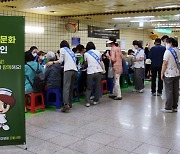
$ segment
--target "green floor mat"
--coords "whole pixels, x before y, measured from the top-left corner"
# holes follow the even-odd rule
[[[56,110],[56,106],[49,106],[44,110],[46,111],[44,111],[40,109],[41,110],[35,110],[37,111],[33,114],[29,113],[31,112],[29,110],[25,115],[26,118],[34,116],[41,114],[45,112],[55,111]],[[133,86],[129,86],[125,88],[120,89],[123,91],[121,92],[126,92],[131,90],[135,87]],[[74,101],[73,105],[74,104],[78,104],[84,102],[85,102],[85,98],[83,97],[82,97],[78,100],[80,101]],[[145,81],[145,83],[143,84],[148,85],[152,83],[149,81]],[[108,95],[110,94],[106,94],[104,96]]]

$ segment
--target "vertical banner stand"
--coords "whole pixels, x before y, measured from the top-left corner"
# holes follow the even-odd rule
[[[13,145],[24,145],[27,150],[26,144],[25,123],[25,115],[24,108],[25,110],[24,99],[25,94],[24,89],[24,67],[25,63],[24,48],[25,21],[24,17],[8,16],[0,16],[0,22],[1,20],[0,29],[0,146]]]

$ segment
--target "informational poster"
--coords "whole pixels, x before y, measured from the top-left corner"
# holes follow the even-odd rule
[[[1,20],[0,29],[0,146],[5,145],[16,145],[25,143],[25,118],[24,95],[24,32],[25,22],[24,17],[12,17],[0,16],[0,22]]]
[[[111,36],[113,36],[117,39],[121,38],[120,37],[120,31],[118,30],[110,30],[102,27],[90,26],[88,24],[88,37],[97,38],[107,39]]]
[[[120,44],[121,50],[126,50],[126,40],[125,39],[121,39],[121,43]]]

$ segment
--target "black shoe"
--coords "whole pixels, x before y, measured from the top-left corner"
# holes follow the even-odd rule
[[[122,97],[115,97],[114,100],[122,100]]]
[[[156,93],[152,93],[152,96],[156,96]]]
[[[176,109],[173,109],[173,112],[178,112],[178,111],[177,107]]]
[[[162,96],[162,93],[159,93],[158,91],[157,96]]]
[[[108,97],[113,99],[117,96],[112,95],[111,95]]]
[[[72,104],[69,105],[70,109],[72,109]]]
[[[63,107],[61,111],[62,112],[66,113],[70,111],[70,107],[67,105],[63,106]]]

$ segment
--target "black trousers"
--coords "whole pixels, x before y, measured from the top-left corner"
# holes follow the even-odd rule
[[[151,90],[152,93],[156,93],[156,80],[158,74],[158,88],[157,92],[160,93],[162,93],[163,87],[163,81],[161,79],[161,67],[151,67],[152,79],[151,88],[152,92]]]

